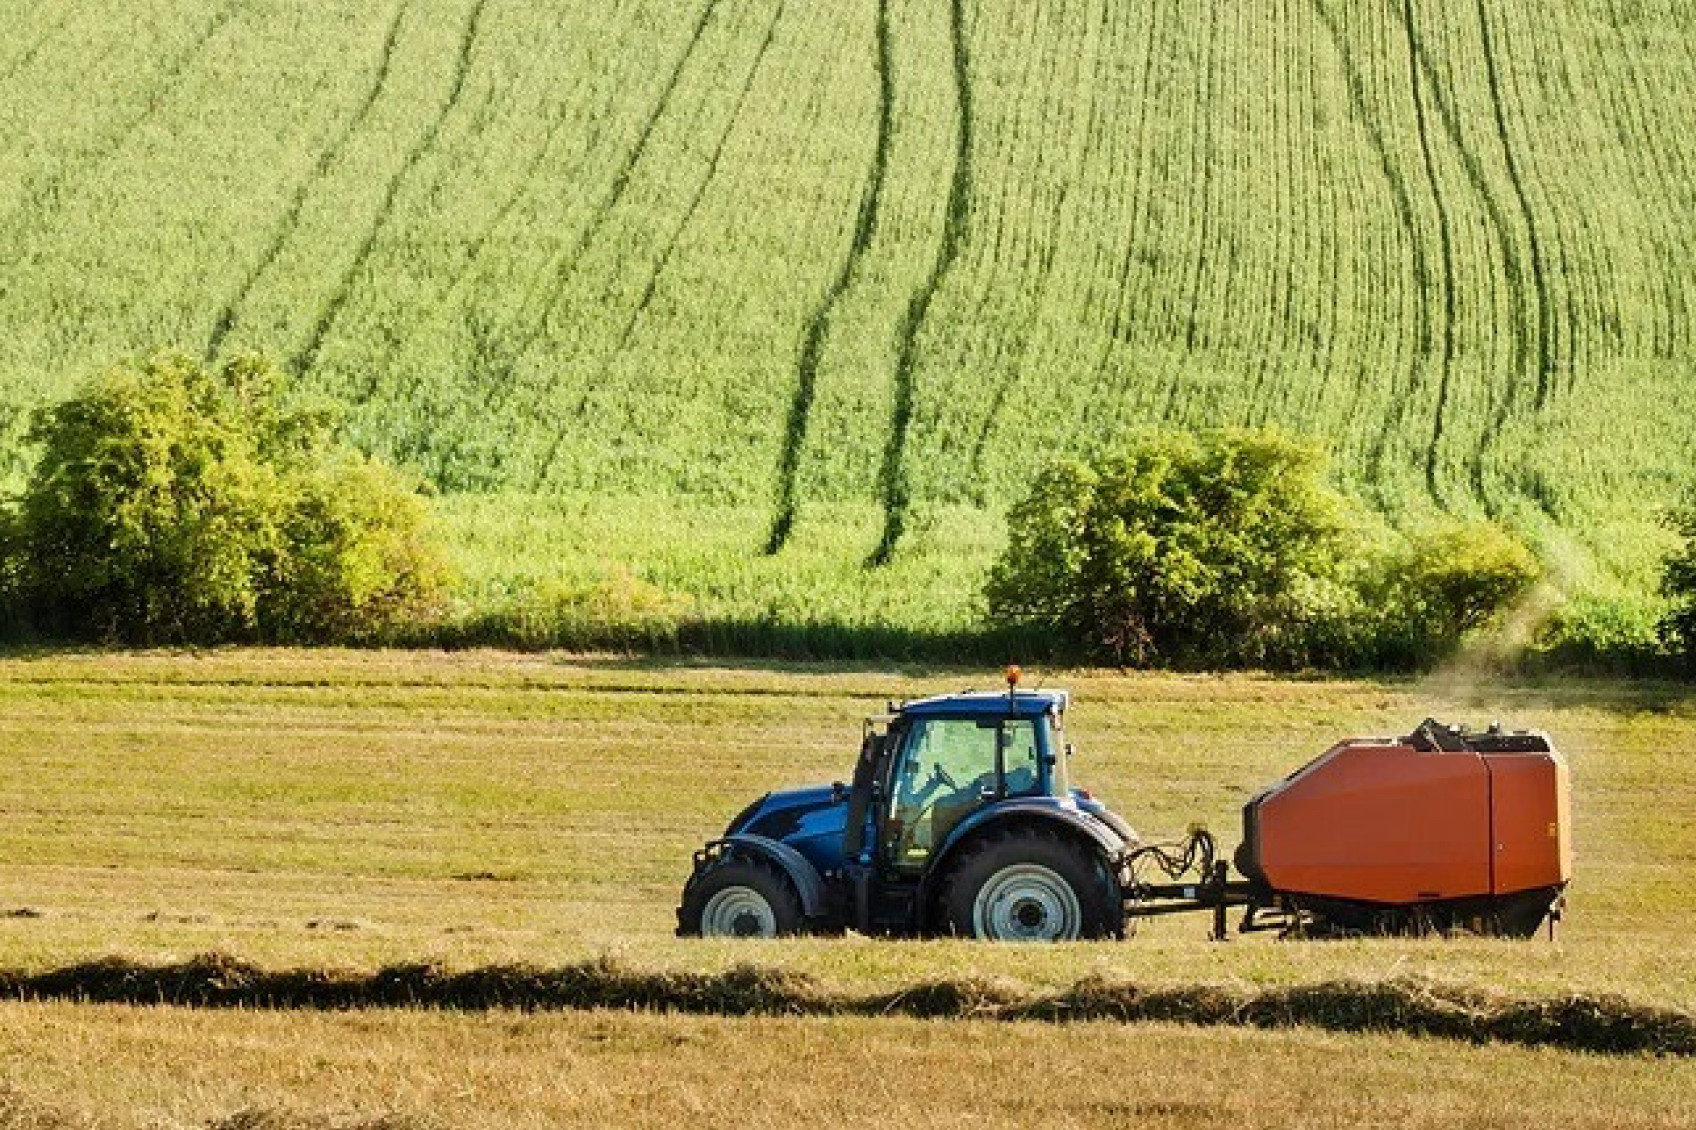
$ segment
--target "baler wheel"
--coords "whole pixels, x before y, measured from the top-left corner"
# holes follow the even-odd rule
[[[948,871],[937,902],[945,929],[953,934],[982,940],[1055,942],[1110,936],[1117,932],[1112,895],[1094,857],[1063,835],[1042,829],[1016,828],[989,834],[965,847]]]
[[[804,923],[803,906],[789,879],[774,864],[729,853],[707,864],[687,887],[680,908],[680,933],[686,936],[721,937],[772,937],[801,933]]]

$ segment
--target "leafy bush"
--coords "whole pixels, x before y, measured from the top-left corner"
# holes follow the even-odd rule
[[[394,471],[335,445],[333,415],[324,409],[291,407],[280,373],[259,358],[240,358],[213,371],[184,356],[161,354],[135,366],[118,366],[71,399],[37,414],[29,438],[40,447],[40,460],[15,510],[5,518],[1,577],[9,577],[15,602],[39,630],[51,634],[139,643],[356,640],[378,637],[433,609],[444,593],[445,571],[429,537],[426,511],[415,490]]]
[[[18,551],[20,540],[16,516],[8,509],[0,506],[0,639],[14,638],[22,633],[26,625],[21,588],[21,557]]]
[[[1227,430],[1195,436],[1147,435],[1125,452],[1089,465],[1068,460],[1041,474],[1030,494],[1009,515],[1009,547],[992,570],[986,592],[991,617],[1046,626],[1073,649],[1120,663],[1290,664],[1306,662],[1312,622],[1330,616],[1344,594],[1340,584],[1346,552],[1345,504],[1323,481],[1324,455],[1317,447],[1272,430]]]
[[[1686,502],[1668,515],[1668,523],[1682,540],[1682,546],[1667,560],[1662,577],[1662,593],[1673,605],[1660,624],[1661,639],[1673,651],[1687,672],[1696,674],[1696,489],[1692,491]]]
[[[1427,665],[1453,652],[1465,636],[1497,620],[1500,614],[1520,600],[1541,577],[1541,567],[1525,546],[1491,522],[1447,522],[1424,527],[1400,538],[1394,548],[1367,564],[1360,572],[1360,646],[1357,661],[1373,666],[1403,668]]]
[[[428,511],[412,480],[378,460],[350,453],[333,457],[291,478],[292,497],[281,524],[285,551],[270,591],[273,599],[261,607],[261,630],[267,638],[291,641],[355,641],[381,637],[422,620],[435,620],[443,605],[448,575],[435,542]]]
[[[985,594],[992,619],[1046,628],[1065,651],[1120,663],[1238,666],[1418,667],[1441,658],[1523,596],[1540,575],[1536,560],[1526,548],[1491,523],[1447,524],[1400,536],[1355,514],[1344,499],[1325,485],[1323,451],[1275,430],[1210,432],[1197,437],[1149,434],[1126,451],[1090,465],[1070,460],[1050,467],[1009,515],[1009,545],[992,570]]]

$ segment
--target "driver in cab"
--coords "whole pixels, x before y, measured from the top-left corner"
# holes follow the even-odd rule
[[[1033,727],[1028,723],[1013,723],[1006,726],[1007,745],[1004,752],[1006,794],[998,794],[995,764],[995,744],[1002,730],[968,721],[931,722],[918,736],[918,744],[908,761],[900,807],[910,830],[909,849],[918,849],[914,854],[928,854],[963,819],[987,799],[1032,793],[1038,785]]]

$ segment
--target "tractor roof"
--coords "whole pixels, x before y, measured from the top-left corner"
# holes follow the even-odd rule
[[[1069,693],[1063,690],[1021,690],[1011,697],[1004,691],[965,691],[957,694],[937,696],[903,703],[899,712],[904,716],[1005,716],[1011,713],[1018,717],[1039,717],[1050,712],[1063,712],[1069,703]]]

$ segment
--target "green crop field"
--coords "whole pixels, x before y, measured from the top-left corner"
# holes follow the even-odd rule
[[[166,344],[202,354],[261,348],[349,407],[355,439],[420,471],[442,489],[474,606],[498,611],[538,585],[546,596],[514,615],[620,625],[677,615],[740,624],[841,628],[825,649],[970,627],[977,583],[998,542],[1002,509],[1046,457],[1101,449],[1135,426],[1279,422],[1329,442],[1341,482],[1397,522],[1442,512],[1494,515],[1536,545],[1570,598],[1573,630],[1603,644],[1643,639],[1654,614],[1655,512],[1696,463],[1696,9],[1678,0],[1245,0],[1232,4],[872,0],[562,0],[117,0],[0,0],[0,472],[15,483],[29,456],[17,441],[28,411],[118,358]],[[862,562],[893,544],[889,568]]]
[[[1695,1014],[1696,844],[1696,703],[1687,688],[1594,681],[1291,682],[1249,677],[1032,673],[1073,689],[1074,774],[1151,836],[1175,835],[1199,818],[1232,846],[1242,799],[1347,734],[1404,732],[1425,715],[1548,727],[1572,766],[1577,868],[1569,915],[1554,940],[1205,941],[1204,917],[1149,920],[1132,940],[1035,948],[848,938],[735,943],[676,940],[672,911],[694,847],[764,789],[840,778],[854,757],[861,719],[892,697],[958,688],[977,672],[697,666],[494,653],[209,652],[0,658],[0,978],[105,956],[159,963],[213,950],[272,969],[372,971],[384,963],[437,962],[454,971],[507,961],[552,966],[603,956],[639,969],[712,973],[745,961],[858,994],[965,976],[1036,992],[1094,977],[1149,986],[1269,987],[1416,977],[1514,995],[1611,994]],[[183,1126],[254,1130],[592,1125],[886,1125],[899,1111],[922,1111],[925,1124],[1203,1127],[1217,1124],[1691,1127],[1696,1109],[1696,1059],[1619,1056],[1375,1034],[868,1016],[692,1016],[624,1011],[207,1011],[57,1000],[0,1003],[0,1128]]]

